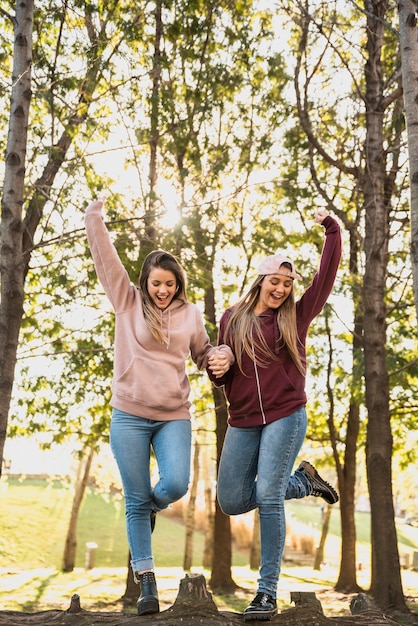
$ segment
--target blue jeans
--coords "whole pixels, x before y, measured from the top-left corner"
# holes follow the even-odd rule
[[[110,440],[111,448],[120,471],[125,500],[127,533],[131,557],[131,565],[134,573],[154,569],[154,563],[152,554],[150,516],[151,511],[160,511],[184,496],[188,488],[190,473],[191,435],[191,424],[189,420],[153,421],[126,413],[117,409],[113,409],[110,430]],[[151,486],[150,469],[151,446],[158,464],[159,478],[155,485]]]
[[[246,428],[228,427],[222,451],[218,474],[217,496],[220,507],[227,515],[238,515],[258,508],[260,520],[261,558],[260,576],[258,580],[258,591],[267,593],[276,598],[282,556],[285,542],[286,528],[284,499],[301,498],[310,494],[311,489],[307,478],[301,473],[297,471],[291,476],[292,469],[305,437],[307,419],[304,407],[289,416],[263,426]]]

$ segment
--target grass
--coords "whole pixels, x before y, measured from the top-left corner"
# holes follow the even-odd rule
[[[317,505],[313,504],[309,505],[303,504],[297,501],[290,501],[286,503],[286,510],[292,514],[299,522],[304,524],[309,527],[321,530],[321,508]],[[370,513],[359,511],[355,513],[357,542],[364,544],[370,544]],[[330,519],[329,534],[340,537],[341,533],[340,516],[336,513],[334,508]]]
[[[288,501],[286,504],[286,511],[295,519],[299,522],[319,532],[321,529],[321,509],[316,505],[303,504],[299,501]],[[397,535],[399,552],[412,555],[413,552],[418,550],[418,528],[399,523],[397,525]],[[370,515],[368,512],[358,511],[355,514],[356,532],[357,543],[360,548],[364,547],[369,550],[371,538],[371,524]],[[329,537],[340,538],[341,534],[341,526],[340,517],[335,508],[330,518],[329,533]]]
[[[35,611],[54,609],[64,610],[68,608],[72,593],[81,595],[83,609],[120,611],[125,610],[120,601],[126,585],[128,550],[126,535],[123,503],[120,499],[108,498],[89,488],[80,513],[77,532],[78,546],[75,571],[68,573],[60,571],[72,499],[72,490],[58,481],[20,480],[10,478],[0,483],[0,608],[4,610]],[[332,514],[327,545],[334,558],[327,558],[328,565],[318,572],[309,567],[284,565],[279,583],[279,609],[290,608],[289,599],[290,590],[312,590],[318,595],[328,616],[348,614],[349,597],[333,593],[332,588],[338,576],[338,563],[340,526],[338,512]],[[153,539],[153,546],[162,607],[169,608],[177,596],[179,580],[185,576],[182,568],[185,537],[184,525],[174,518],[160,513]],[[248,551],[233,549],[233,576],[239,587],[233,595],[213,595],[219,609],[241,612],[253,595],[258,574],[248,568]],[[286,503],[291,529],[296,520],[308,533],[310,528],[318,534],[321,522],[321,509],[311,501],[307,503],[291,502]],[[356,521],[359,544],[369,553],[370,517],[365,513],[358,513]],[[399,532],[400,550],[418,550],[418,528],[400,527]],[[201,568],[203,549],[203,535],[197,531],[194,536],[193,571],[204,573],[208,581],[211,574]],[[403,571],[405,595],[415,597],[418,584],[418,572]],[[85,544],[92,540],[98,545],[93,569],[85,569]],[[369,583],[369,571],[359,571],[359,583],[367,590]]]
[[[21,480],[10,478],[5,482],[1,482],[0,533],[0,568],[34,569],[39,568],[61,568],[66,536],[72,501],[72,491],[57,481]],[[128,560],[128,551],[123,502],[119,499],[105,497],[89,488],[80,512],[77,529],[77,552],[75,566],[81,568],[85,566],[86,558],[86,542],[93,542],[97,544],[94,563],[96,567],[108,567],[113,568],[126,567]],[[185,529],[181,521],[160,514],[158,518],[153,545],[155,563],[165,567],[177,567],[182,564],[185,540]],[[201,533],[194,533],[193,565],[201,565],[205,540]],[[245,565],[248,561],[247,554],[240,551],[234,551],[234,565]]]

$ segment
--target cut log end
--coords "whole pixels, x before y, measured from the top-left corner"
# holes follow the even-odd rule
[[[203,574],[195,574],[187,574],[180,582],[178,595],[174,603],[173,608],[177,611],[184,606],[190,607],[191,606],[204,606],[207,610],[217,611],[217,607],[212,597],[212,595],[207,589],[206,584],[206,580]]]
[[[309,608],[319,612],[323,614],[323,611],[321,603],[317,598],[314,592],[294,591],[296,592],[291,592],[290,596],[291,602],[295,604],[295,607],[300,607]]]

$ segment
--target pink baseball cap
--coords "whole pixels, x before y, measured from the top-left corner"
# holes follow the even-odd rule
[[[258,268],[259,275],[263,275],[280,274],[287,276],[293,279],[301,279],[302,277],[296,272],[294,264],[290,259],[278,251],[276,254],[267,257],[262,260]],[[290,269],[282,265],[286,263],[290,264],[291,269]]]

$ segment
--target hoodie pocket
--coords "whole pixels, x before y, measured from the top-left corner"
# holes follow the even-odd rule
[[[133,357],[128,367],[116,381],[114,392],[115,394],[146,405],[166,411],[175,410],[181,406],[187,401],[187,397],[183,396],[177,370],[175,366],[165,361],[160,364],[154,360],[150,360],[143,357]]]

